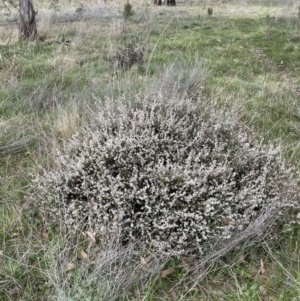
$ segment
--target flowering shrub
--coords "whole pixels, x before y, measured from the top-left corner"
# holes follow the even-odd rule
[[[205,110],[200,101],[173,98],[167,99],[158,95],[152,95],[136,101],[135,105],[107,102],[95,113],[93,124],[84,128],[65,144],[63,151],[57,154],[57,168],[35,179],[33,183],[33,199],[45,215],[45,223],[52,226],[65,225],[70,232],[85,228],[95,232],[99,238],[119,238],[123,244],[136,239],[157,250],[171,254],[184,254],[194,252],[206,253],[212,246],[221,241],[228,241],[255,225],[255,231],[262,231],[284,207],[295,202],[295,194],[290,187],[293,180],[290,170],[286,168],[277,148],[266,146],[261,141],[256,139],[230,116],[210,109]]]

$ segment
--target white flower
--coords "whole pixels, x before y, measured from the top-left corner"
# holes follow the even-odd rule
[[[32,199],[45,216],[49,212],[50,218],[44,221],[48,225],[57,226],[63,222],[69,232],[88,227],[104,239],[110,239],[112,234],[120,233],[120,240],[125,243],[134,238],[140,240],[152,248],[157,248],[166,253],[176,254],[198,252],[205,254],[215,247],[216,243],[228,243],[228,239],[234,240],[237,230],[241,236],[250,228],[259,233],[276,217],[285,218],[286,207],[292,208],[298,202],[298,197],[290,187],[294,181],[292,171],[286,168],[277,148],[263,145],[261,141],[254,138],[233,117],[228,119],[226,113],[197,109],[202,103],[188,99],[164,98],[157,94],[140,100],[132,106],[123,102],[113,104],[108,101],[95,114],[90,125],[83,128],[69,141],[65,143],[63,151],[59,153],[56,159],[56,169],[36,178],[32,184]],[[224,225],[221,220],[222,215],[234,221],[228,225]],[[268,210],[276,205],[276,210]],[[300,221],[300,213],[296,216]]]

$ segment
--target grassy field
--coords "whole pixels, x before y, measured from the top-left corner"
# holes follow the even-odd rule
[[[239,118],[240,122],[253,129],[267,141],[276,141],[283,145],[283,157],[300,172],[300,77],[300,10],[298,1],[179,1],[176,7],[155,7],[148,1],[131,1],[134,14],[125,21],[123,1],[88,1],[81,7],[79,1],[53,1],[50,9],[48,1],[34,1],[38,14],[38,27],[39,40],[35,42],[20,41],[14,17],[17,13],[11,5],[11,15],[3,8],[0,15],[0,250],[0,300],[69,300],[255,300],[300,300],[299,236],[297,226],[290,232],[279,235],[284,237],[279,243],[265,244],[249,249],[232,252],[215,265],[203,280],[181,279],[183,273],[179,263],[174,260],[154,267],[145,277],[135,267],[135,259],[130,250],[116,250],[110,262],[92,241],[91,237],[80,238],[74,243],[58,233],[46,233],[26,199],[32,175],[52,167],[56,148],[73,135],[81,125],[92,122],[90,113],[103,98],[117,99],[123,97],[130,100],[137,94],[147,94],[160,91],[167,95],[179,94],[191,97],[199,97],[209,106],[223,107]],[[136,53],[143,53],[143,59],[129,68],[121,67],[126,62],[126,50],[130,46]],[[110,285],[116,275],[124,275],[118,284]],[[169,276],[160,273],[167,270],[171,271]],[[207,14],[208,7],[212,9],[212,15]]]

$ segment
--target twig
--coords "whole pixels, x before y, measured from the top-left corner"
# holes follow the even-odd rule
[[[3,154],[14,153],[18,151],[29,143],[34,138],[30,137],[26,137],[28,138],[23,138],[8,145],[7,145],[0,147],[0,154]]]

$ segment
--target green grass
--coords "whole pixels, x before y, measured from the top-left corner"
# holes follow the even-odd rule
[[[192,91],[193,96],[200,96],[210,105],[227,106],[228,110],[238,111],[241,121],[254,129],[268,141],[279,140],[283,145],[285,158],[300,171],[300,134],[299,127],[300,113],[299,94],[294,90],[299,86],[300,54],[299,19],[293,6],[285,7],[264,5],[259,8],[249,5],[249,12],[236,3],[212,5],[214,15],[209,17],[201,5],[182,3],[173,8],[149,8],[133,2],[135,17],[127,21],[125,33],[122,17],[118,18],[113,14],[115,9],[123,9],[108,1],[107,6],[111,15],[92,20],[44,26],[42,20],[39,26],[42,40],[34,43],[21,42],[14,38],[1,40],[1,28],[0,94],[0,252],[0,300],[48,300],[53,293],[59,294],[58,300],[75,300],[85,295],[87,300],[93,300],[94,282],[99,275],[89,283],[78,250],[71,249],[58,234],[49,233],[50,239],[46,240],[41,237],[42,227],[26,202],[26,195],[32,174],[40,173],[41,167],[51,168],[55,147],[72,135],[81,124],[89,120],[89,111],[97,100],[107,96],[115,99],[123,95],[129,98],[137,94],[160,89],[168,79],[164,78],[165,71],[177,61],[172,80],[184,81],[195,65],[204,69],[205,80]],[[231,254],[202,280],[198,286],[190,291],[191,282],[174,287],[181,277],[181,269],[173,262],[163,269],[175,265],[175,272],[165,279],[154,277],[151,281],[136,283],[127,300],[192,300],[298,300],[299,293],[300,270],[298,265],[299,241],[298,230],[284,235],[284,243],[254,254],[250,252],[245,263],[237,263],[236,254]],[[110,61],[120,46],[130,42],[142,44],[145,48],[145,65],[120,71]],[[65,264],[74,259],[79,267],[73,272],[63,274],[59,266],[52,266],[62,255]],[[26,137],[35,138],[15,151],[1,152],[1,148],[10,145]],[[261,257],[266,264],[266,272],[262,276],[258,274]],[[10,29],[12,38],[16,36],[16,29]],[[86,240],[79,248],[89,248]],[[277,17],[268,21],[267,14]],[[83,276],[87,282],[80,286]],[[98,252],[91,249],[89,254]],[[93,271],[92,263],[89,268]]]

